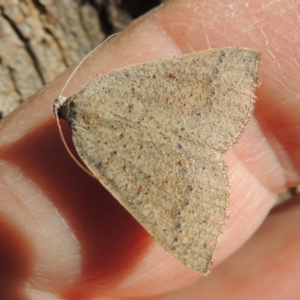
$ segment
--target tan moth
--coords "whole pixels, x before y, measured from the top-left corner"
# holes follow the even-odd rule
[[[251,50],[239,48],[222,48],[192,53],[172,58],[138,64],[113,71],[98,77],[78,93],[68,98],[61,98],[54,103],[56,113],[59,117],[67,121],[72,131],[72,136],[77,152],[91,172],[101,183],[138,221],[163,247],[185,265],[193,270],[206,274],[209,270],[222,228],[228,214],[229,184],[222,154],[233,146],[243,132],[252,115],[255,99],[255,89],[257,85],[257,70],[260,54]]]

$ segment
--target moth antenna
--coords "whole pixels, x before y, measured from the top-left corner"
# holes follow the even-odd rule
[[[98,180],[94,174],[85,166],[77,159],[70,149],[65,139],[60,123],[59,110],[63,103],[66,101],[67,97],[63,96],[62,95],[67,86],[74,75],[79,68],[88,57],[104,44],[117,35],[119,33],[115,33],[109,37],[101,43],[99,45],[86,55],[84,57],[78,64],[72,72],[68,79],[63,87],[59,96],[54,102],[53,106],[53,110],[58,128],[61,139],[68,153],[75,163],[86,173],[92,177]]]
[[[60,123],[58,114],[57,109],[54,109],[54,113],[55,115],[56,121],[61,139],[65,147],[65,148],[70,156],[77,165],[86,173],[92,177],[96,179],[97,179],[93,173],[89,171],[89,169],[84,166],[74,155],[70,149],[64,137],[64,136]]]

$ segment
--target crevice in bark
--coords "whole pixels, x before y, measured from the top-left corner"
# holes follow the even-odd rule
[[[32,0],[32,2],[36,8],[40,13],[45,15],[47,14],[47,10],[45,6],[39,1],[37,0]]]
[[[113,33],[114,33],[114,29],[109,17],[109,12],[107,8],[107,4],[106,1],[99,3],[99,1],[95,0],[87,0],[85,1],[81,1],[84,3],[89,3],[97,12],[98,16],[98,20],[103,31],[106,35],[107,36]]]
[[[14,88],[14,90],[20,97],[21,99],[22,95],[22,94],[18,87],[18,85],[16,83],[14,76],[14,69],[8,66],[7,68],[9,76],[11,80],[12,84]]]
[[[124,1],[119,1],[120,3],[120,7],[130,15],[133,19],[137,18],[153,8],[161,4],[162,0],[149,0],[145,1],[127,0],[122,0]]]
[[[5,7],[0,6],[1,14],[5,20],[9,23],[11,27],[14,31],[20,40],[22,41],[27,52],[32,61],[37,73],[40,78],[41,82],[44,84],[46,84],[42,71],[40,69],[39,64],[34,52],[31,47],[30,45],[30,41],[25,37],[10,17],[5,13],[4,8]]]
[[[57,38],[52,32],[49,28],[45,27],[43,27],[44,32],[52,37],[53,39],[56,43],[59,49],[61,54],[62,54],[61,59],[62,57],[62,61],[66,67],[69,67],[69,65],[66,60],[63,49],[61,46],[60,42]]]

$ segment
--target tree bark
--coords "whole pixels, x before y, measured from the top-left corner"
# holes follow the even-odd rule
[[[28,97],[39,89],[68,67],[79,61],[85,55],[109,35],[126,27],[133,18],[154,6],[160,4],[159,0],[146,1],[134,0],[129,1],[115,0],[93,0],[89,1],[71,0],[56,1],[52,0],[0,0],[0,96],[0,119],[9,113]]]

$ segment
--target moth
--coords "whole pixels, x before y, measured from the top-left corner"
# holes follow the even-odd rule
[[[58,117],[66,120],[71,129],[73,141],[78,154],[91,172],[101,183],[161,245],[167,251],[189,268],[204,274],[208,273],[222,228],[228,215],[228,204],[230,195],[228,178],[222,154],[233,146],[242,134],[252,115],[255,99],[255,90],[258,84],[257,73],[260,54],[251,50],[239,48],[220,48],[188,54],[172,58],[138,64],[112,71],[97,78],[78,93],[68,98],[62,97],[55,102],[54,109]]]

